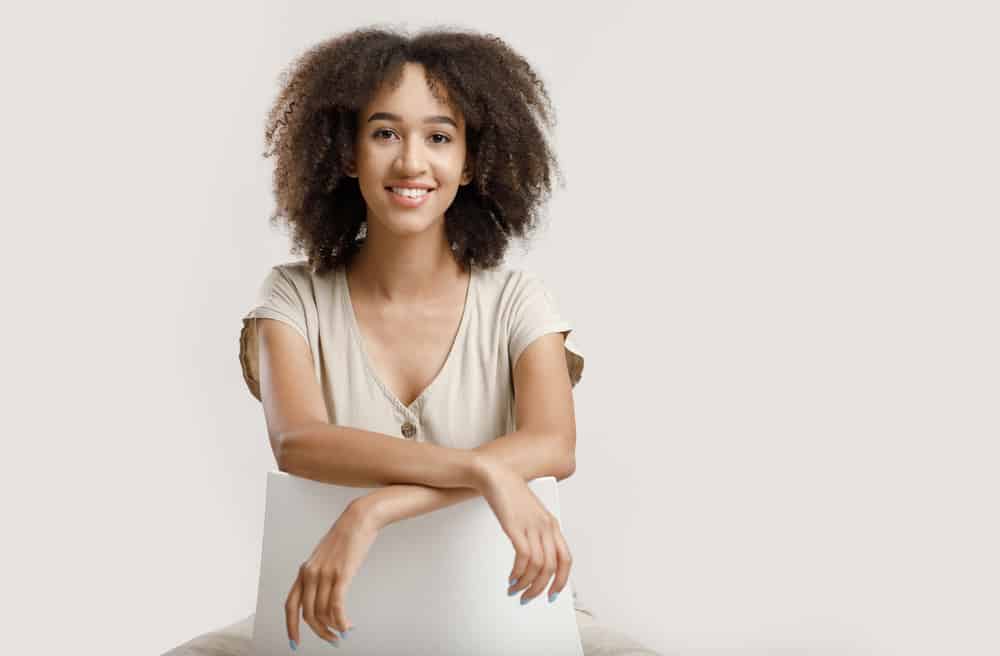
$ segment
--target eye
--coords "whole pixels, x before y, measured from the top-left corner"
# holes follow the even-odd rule
[[[382,140],[388,139],[389,138],[382,135],[393,135],[396,133],[392,130],[387,128],[381,128],[374,131],[373,136],[374,138]],[[430,136],[431,139],[440,138],[432,142],[438,145],[441,145],[452,141],[451,137],[442,133],[436,133]]]

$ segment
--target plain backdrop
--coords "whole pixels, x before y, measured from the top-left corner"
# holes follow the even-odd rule
[[[587,359],[576,394],[578,472],[561,484],[565,532],[576,557],[572,577],[599,620],[666,654],[1000,654],[1000,530],[998,526],[1000,154],[1000,12],[989,2],[749,2],[479,3],[430,1],[419,3],[268,2],[40,3],[4,9],[2,35],[4,186],[2,390],[4,450],[2,566],[5,652],[155,654],[254,611],[266,472],[274,468],[260,405],[245,389],[237,357],[240,322],[270,265],[294,260],[286,234],[270,227],[272,160],[263,158],[263,123],[284,66],[314,42],[362,25],[457,26],[497,34],[529,59],[549,88],[559,119],[553,138],[567,181],[547,207],[547,227],[534,243],[513,249],[507,266],[533,269],[549,284]]]

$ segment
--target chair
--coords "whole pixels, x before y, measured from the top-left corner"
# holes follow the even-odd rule
[[[304,518],[317,516],[315,508],[344,507],[359,490],[325,485],[272,471],[268,476],[263,564],[269,562],[272,569],[285,554],[286,545],[293,539],[296,527],[305,526]],[[571,587],[576,620],[584,656],[617,656],[634,655],[658,656],[653,652],[623,634],[598,622],[593,612],[580,602],[575,589]],[[201,635],[167,652],[163,656],[250,656],[251,652],[255,615],[252,614],[232,624]],[[555,479],[549,477],[530,483],[541,498],[557,506]],[[282,536],[275,544],[277,550],[269,550],[269,536]],[[477,510],[493,520],[489,507]],[[304,621],[300,626],[301,631],[313,631]],[[447,512],[458,513],[460,508],[450,508]],[[261,585],[266,586],[263,569]],[[446,521],[438,515],[437,520]]]

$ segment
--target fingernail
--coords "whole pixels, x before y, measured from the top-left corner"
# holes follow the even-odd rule
[[[339,634],[342,639],[346,639],[349,629],[344,631],[339,633]]]
[[[291,650],[295,651],[297,649],[297,645],[295,641],[293,640],[291,640],[289,641]]]
[[[511,597],[517,594],[520,591],[514,590],[508,592],[508,596]]]
[[[559,594],[558,592],[549,595],[548,599],[549,603],[553,603],[555,601]]]
[[[337,641],[332,639],[330,640],[328,640],[328,642],[338,648],[339,648],[339,645]]]
[[[519,577],[513,577],[509,582],[510,585],[515,585],[519,579]]]
[[[523,598],[523,596],[520,602],[521,606],[525,605],[534,599],[535,598]]]

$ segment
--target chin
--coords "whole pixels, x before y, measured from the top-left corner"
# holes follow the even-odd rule
[[[385,217],[378,222],[395,235],[404,236],[422,233],[429,229],[433,228],[438,221],[443,221],[443,217],[438,217],[437,219],[429,218],[425,215],[420,216],[403,212],[394,211],[390,209],[387,214],[381,215]]]

